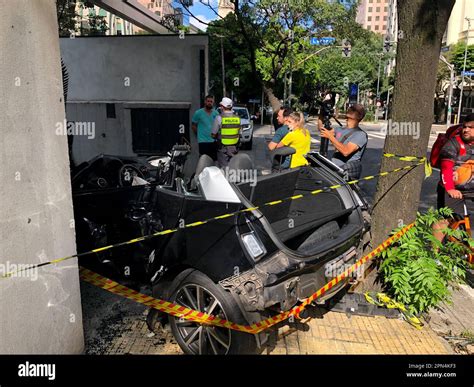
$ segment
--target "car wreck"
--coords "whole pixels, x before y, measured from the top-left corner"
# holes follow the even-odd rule
[[[339,168],[316,152],[306,155],[309,166],[257,176],[257,181],[237,177],[254,175],[239,172],[255,170],[248,155],[240,154],[232,159],[228,168],[236,172],[231,180],[206,156],[201,157],[192,176],[185,176],[183,167],[190,152],[189,146],[174,146],[167,156],[144,159],[101,155],[77,168],[72,179],[78,248],[81,252],[169,229],[180,229],[174,232],[86,257],[81,261],[82,265],[122,281],[133,280],[150,286],[153,296],[241,324],[251,324],[291,308],[339,274],[342,268],[357,261],[370,238],[370,220],[367,207],[356,186],[347,184]],[[150,326],[158,319],[162,324],[169,323],[175,339],[185,353],[200,354],[256,353],[265,343],[267,334],[253,335],[223,328],[202,325],[153,310],[149,314]],[[345,279],[316,302],[323,303],[347,286],[350,279]],[[182,226],[216,217],[220,218],[195,227]]]

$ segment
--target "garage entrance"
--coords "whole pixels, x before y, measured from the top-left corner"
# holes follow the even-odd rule
[[[175,143],[182,143],[183,137],[189,142],[189,109],[146,108],[133,108],[131,111],[132,133],[132,143],[133,151],[139,155],[148,155],[166,153]]]

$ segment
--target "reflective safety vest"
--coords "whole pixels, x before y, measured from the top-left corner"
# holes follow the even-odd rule
[[[223,116],[221,126],[221,139],[222,145],[227,146],[237,145],[239,141],[241,126],[241,119],[237,116],[233,115],[231,116]]]

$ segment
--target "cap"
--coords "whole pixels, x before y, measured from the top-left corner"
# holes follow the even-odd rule
[[[233,102],[230,98],[224,97],[220,103],[220,105],[221,105],[227,108],[231,108],[233,106]]]

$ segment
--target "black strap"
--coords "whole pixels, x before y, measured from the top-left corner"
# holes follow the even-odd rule
[[[339,140],[342,144],[343,143],[354,133],[358,130],[361,130],[358,128],[354,128],[350,129],[348,133]]]

